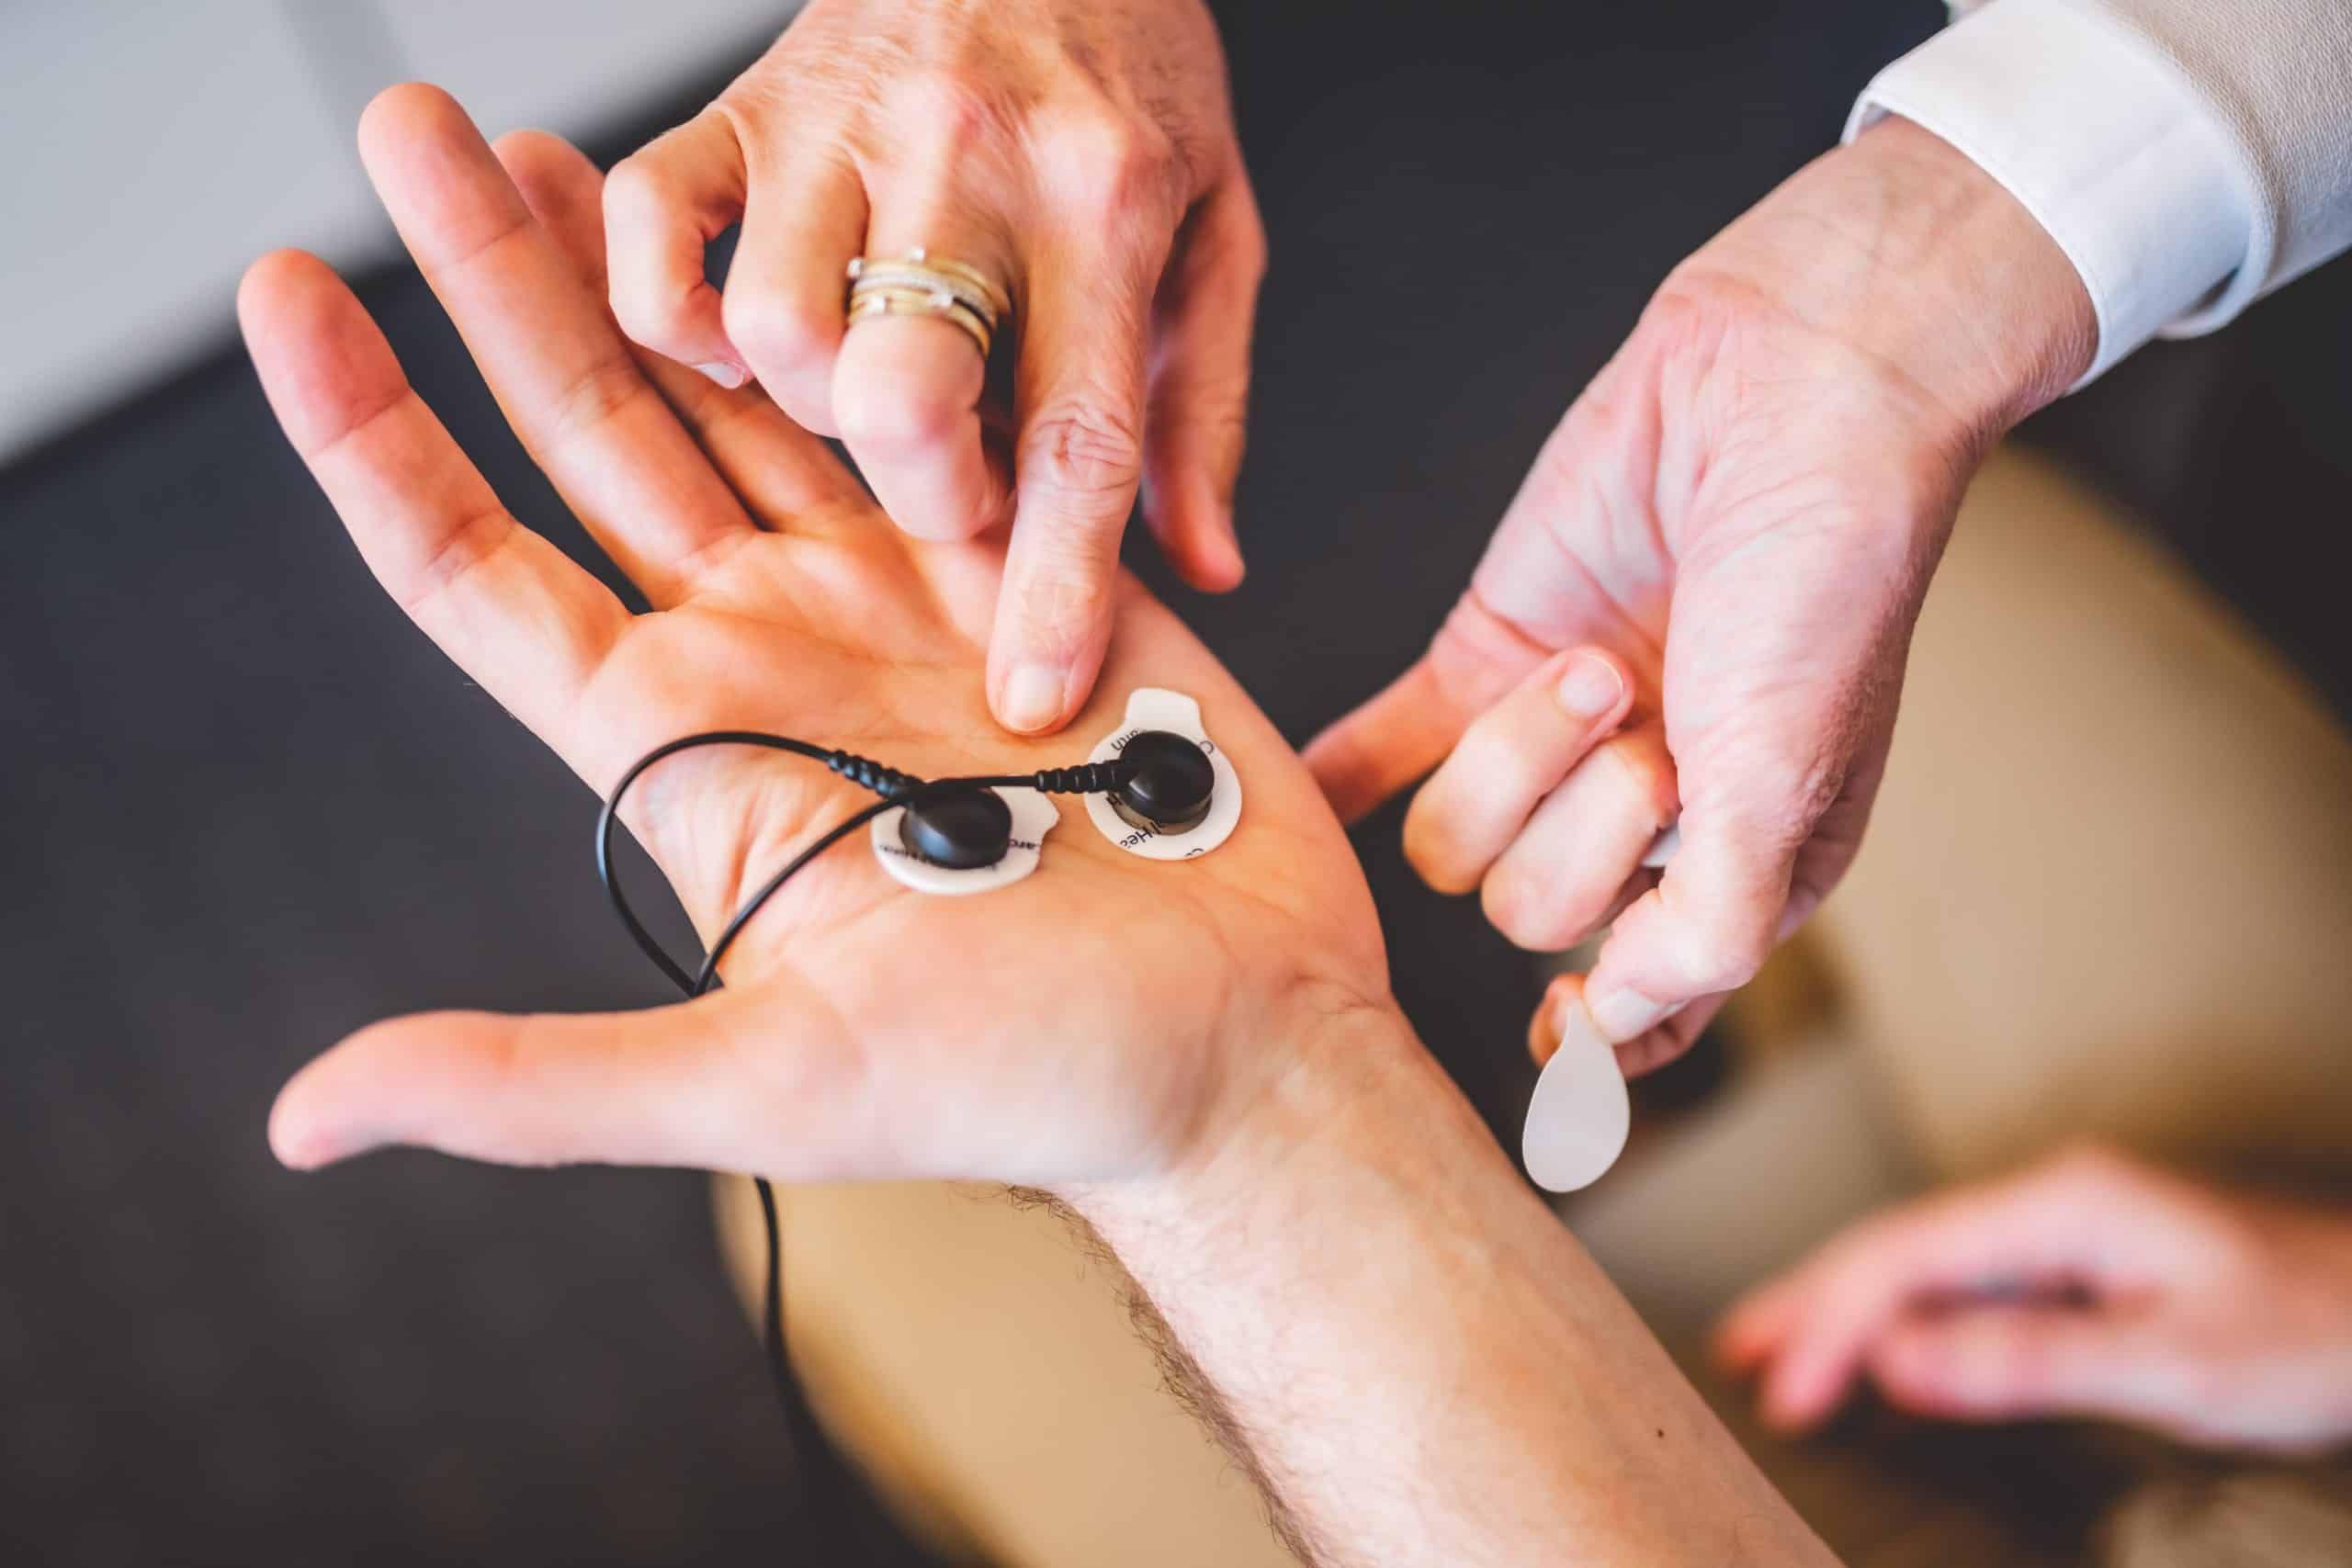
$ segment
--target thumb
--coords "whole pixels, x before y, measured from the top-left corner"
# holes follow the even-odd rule
[[[1834,660],[1827,679],[1773,649],[1748,661],[1748,674],[1779,672],[1780,690],[1760,694],[1702,672],[1682,689],[1700,693],[1696,706],[1736,713],[1735,723],[1679,724],[1674,671],[1669,667],[1666,716],[1682,799],[1678,846],[1657,886],[1621,915],[1595,965],[1589,988],[1595,1021],[1620,1046],[1642,1038],[1695,1001],[1735,990],[1752,978],[1773,950],[1807,919],[1842,875],[1857,851],[1889,752],[1904,651],[1899,640],[1892,649],[1867,646]]]
[[[773,990],[744,988],[650,1010],[604,1014],[514,1016],[479,1012],[426,1013],[363,1028],[300,1071],[281,1092],[270,1118],[269,1140],[279,1159],[293,1169],[313,1169],[386,1145],[414,1145],[488,1162],[528,1167],[578,1162],[695,1167],[798,1178],[844,1164],[833,1129],[863,1122],[848,1100],[861,1092],[850,1043],[825,1028],[823,1010],[782,1003]],[[778,1150],[789,1151],[790,1170],[778,1168]]]
[[[1613,1044],[1635,1040],[1699,999],[1736,990],[1752,978],[1782,934],[1796,857],[1818,812],[1803,813],[1793,829],[1766,830],[1750,814],[1701,810],[1686,804],[1679,823],[1680,845],[1657,886],[1620,915],[1589,978],[1588,992],[1595,1022]]]
[[[2154,1306],[2144,1302],[2090,1307],[2062,1305],[1990,1305],[1905,1318],[1884,1331],[1866,1357],[1871,1380],[1889,1402],[1915,1413],[1951,1419],[1990,1421],[2047,1416],[2100,1416],[2161,1424],[2181,1415],[2177,1359],[2164,1341]]]

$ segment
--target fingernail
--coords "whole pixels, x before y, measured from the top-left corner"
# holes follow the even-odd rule
[[[1573,717],[1589,721],[1599,719],[1614,708],[1623,693],[1623,682],[1613,662],[1597,653],[1580,652],[1570,658],[1556,685],[1556,698],[1562,708]]]
[[[748,372],[741,367],[725,361],[717,361],[697,364],[693,367],[723,388],[733,389],[742,387],[748,380]]]
[[[1531,1025],[1531,1053],[1539,1066],[1545,1065],[1557,1051],[1564,1037],[1566,1008],[1569,1005],[1565,992],[1548,999],[1536,1011]]]
[[[1004,683],[1001,717],[1011,729],[1026,732],[1046,728],[1059,719],[1064,684],[1063,672],[1042,663],[1024,663],[1015,667]]]
[[[1668,1005],[1657,1003],[1632,989],[1623,989],[1588,998],[1589,1011],[1603,1035],[1613,1043],[1623,1043],[1641,1035],[1680,1011],[1682,1004]]]

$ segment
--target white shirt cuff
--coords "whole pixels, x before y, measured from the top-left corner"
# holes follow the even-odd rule
[[[2075,265],[2095,309],[2100,341],[2086,385],[2167,326],[2197,313],[2245,264],[2259,208],[2256,192],[2227,136],[2166,60],[2108,15],[2059,0],[2000,0],[1968,15],[1878,74],[1859,100],[1846,128],[1848,141],[1886,114],[1901,115],[1946,140],[2014,195]]]

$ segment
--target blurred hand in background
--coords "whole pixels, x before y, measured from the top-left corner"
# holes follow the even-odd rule
[[[2352,1439],[2352,1214],[2205,1187],[2112,1154],[2092,1151],[2061,1156],[2008,1179],[1901,1207],[1853,1226],[1788,1274],[1746,1297],[1722,1324],[1716,1348],[1729,1367],[1757,1374],[1763,1416],[1781,1428],[1809,1428],[1828,1418],[1865,1374],[1892,1404],[1929,1416],[1974,1421],[2090,1416],[2132,1423],[2197,1445],[2290,1451],[2318,1450]]]
[[[1559,1035],[1558,1011],[1583,1006],[1630,1074],[1671,1060],[1845,872],[1883,773],[1912,627],[1969,476],[1994,439],[2084,373],[2096,345],[2092,307],[2065,255],[2016,200],[1946,142],[1892,118],[1802,171],[1673,271],[1621,350],[1572,406],[1502,521],[1470,585],[1422,660],[1312,745],[1308,758],[1344,818],[1357,818],[1451,755],[1408,817],[1407,852],[1442,891],[1480,890],[1494,923],[1523,947],[1563,952],[1615,919],[1589,982],[1566,976],[1538,1014],[1537,1054]],[[1515,692],[1554,677],[1555,654],[1582,645],[1577,669],[1615,668],[1632,682],[1623,727],[1596,745],[1564,748]],[[1679,814],[1681,847],[1664,875],[1638,869],[1654,836]]]
[[[1264,258],[1263,231],[1237,144],[1215,24],[1198,0],[1008,0],[983,6],[936,6],[908,0],[812,0],[767,55],[695,117],[614,168],[604,196],[613,310],[628,336],[731,388],[753,378],[799,425],[842,439],[888,515],[921,538],[966,538],[1012,516],[1012,546],[990,647],[988,692],[998,720],[1024,734],[1059,728],[1091,693],[1111,630],[1120,540],[1141,485],[1147,518],[1179,576],[1204,591],[1231,589],[1243,575],[1230,505],[1241,455],[1252,315]],[[974,268],[1008,294],[1016,367],[1008,433],[973,340],[944,320],[887,315],[844,330],[845,267],[858,255],[897,256],[914,249]],[[740,219],[741,235],[722,297],[703,276],[706,244]]]

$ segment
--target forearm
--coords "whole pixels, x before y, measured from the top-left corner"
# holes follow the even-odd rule
[[[1162,1182],[1078,1191],[1071,1200],[1129,1270],[1318,1563],[1497,1562],[1829,1562],[1826,1550],[1748,1462],[1604,1276],[1530,1190],[1453,1086],[1394,1015],[1359,1015],[1336,1029],[1211,1162]]]

